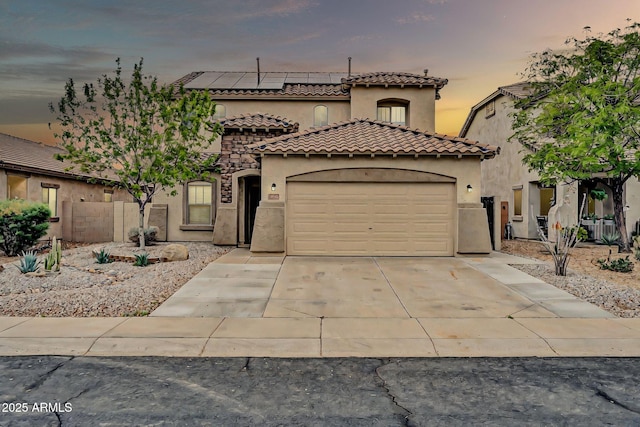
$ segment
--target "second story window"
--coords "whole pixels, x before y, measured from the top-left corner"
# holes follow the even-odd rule
[[[328,108],[323,105],[318,105],[314,107],[314,115],[313,126],[316,127],[326,126],[328,123]]]
[[[213,119],[218,120],[222,119],[226,117],[226,109],[225,105],[221,104],[216,104],[215,107],[215,111],[213,117]]]
[[[402,104],[397,102],[379,102],[377,109],[377,120],[379,121],[401,125],[407,125],[407,105]]]

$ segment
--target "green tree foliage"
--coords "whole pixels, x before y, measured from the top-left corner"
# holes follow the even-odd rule
[[[142,71],[143,60],[135,65],[131,78],[127,83],[123,77],[119,58],[113,75],[104,75],[94,83],[84,84],[79,94],[72,79],[65,84],[65,93],[56,106],[50,103],[50,109],[61,126],[63,132],[54,134],[66,152],[58,156],[59,160],[69,162],[70,167],[101,178],[117,179],[122,187],[133,196],[139,207],[140,246],[144,247],[144,208],[158,191],[170,190],[171,195],[176,195],[175,185],[194,179],[202,179],[205,172],[216,160],[215,156],[202,156],[221,131],[221,126],[212,123],[211,118],[215,110],[215,105],[206,91],[185,91],[183,87],[160,86],[156,77],[145,76]]]
[[[0,248],[8,256],[15,256],[31,247],[42,237],[46,234],[49,227],[49,219],[51,215],[50,209],[46,204],[29,202],[21,199],[0,201]]]
[[[640,75],[640,23],[633,23],[625,28],[614,30],[604,35],[593,36],[587,35],[584,39],[570,38],[564,50],[548,50],[534,55],[523,76],[532,84],[532,95],[517,104],[513,125],[514,133],[510,139],[519,141],[529,149],[523,161],[532,170],[537,171],[544,182],[555,183],[564,180],[581,180],[593,187],[600,182],[612,191],[616,224],[620,233],[623,250],[630,251],[629,238],[625,223],[623,192],[625,181],[640,174]]]

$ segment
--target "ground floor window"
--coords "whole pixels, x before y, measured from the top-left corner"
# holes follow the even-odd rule
[[[53,184],[42,183],[42,202],[48,205],[51,211],[51,217],[58,217],[57,203],[58,199],[58,191],[59,185]]]
[[[196,225],[209,225],[213,224],[215,205],[214,187],[211,183],[205,182],[192,182],[187,184],[187,207],[186,212],[187,214],[186,223]]]
[[[522,216],[522,186],[513,188],[513,192],[514,204],[513,202],[514,210],[514,216]]]
[[[27,178],[22,176],[14,175],[7,175],[7,195],[9,199],[27,199]]]

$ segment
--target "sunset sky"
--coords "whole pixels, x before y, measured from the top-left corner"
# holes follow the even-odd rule
[[[440,133],[457,134],[471,107],[498,87],[518,81],[531,53],[549,48],[561,48],[568,36],[584,37],[586,25],[596,34],[627,25],[626,18],[640,22],[640,0],[224,0],[126,0],[0,0],[0,132],[38,141],[54,142],[47,123],[55,120],[46,106],[62,96],[65,81],[71,77],[78,83],[90,82],[114,69],[116,57],[120,57],[127,74],[140,57],[144,57],[144,71],[168,83],[192,71],[255,71],[255,57],[260,57],[262,71],[347,71],[347,57],[352,56],[354,72],[397,71],[420,73],[427,67],[430,75],[449,79],[449,84],[441,91],[442,99],[437,102],[436,129]]]

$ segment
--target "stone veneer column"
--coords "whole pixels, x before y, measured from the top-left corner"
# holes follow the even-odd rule
[[[221,153],[217,162],[220,169],[221,190],[219,207],[217,211],[212,243],[220,245],[236,245],[238,241],[238,201],[234,200],[233,187],[233,174],[239,171],[251,169],[260,170],[261,166],[258,156],[250,153],[246,146],[270,138],[282,135],[282,130],[277,129],[269,131],[262,129],[240,131],[236,129],[228,129],[222,137],[221,144]]]

